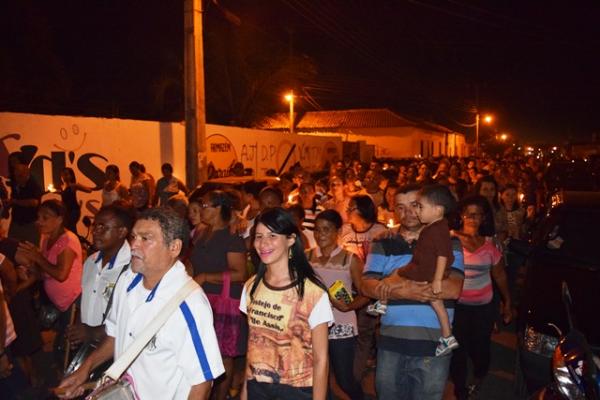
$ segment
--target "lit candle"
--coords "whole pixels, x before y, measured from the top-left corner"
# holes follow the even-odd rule
[[[519,202],[522,203],[525,195],[523,194],[525,193],[519,193],[518,198],[519,198]]]
[[[52,193],[56,192],[56,190],[53,184],[52,183],[47,186],[47,191]]]
[[[292,194],[291,194],[289,195],[288,196],[288,203],[293,203],[293,199],[294,199]]]
[[[395,222],[393,218],[390,218],[388,222],[388,223],[387,227],[390,228],[394,228],[395,226]]]

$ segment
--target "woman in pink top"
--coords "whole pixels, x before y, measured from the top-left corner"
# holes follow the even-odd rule
[[[75,234],[64,228],[65,208],[61,202],[53,199],[45,201],[39,206],[37,224],[41,234],[40,249],[28,242],[20,243],[18,250],[25,260],[29,261],[29,267],[35,270],[43,280],[45,292],[54,306],[64,314],[74,302],[81,293],[82,261],[82,252],[80,242]]]
[[[459,208],[461,223],[461,230],[453,233],[461,240],[464,255],[465,275],[463,290],[457,302],[454,314],[453,332],[460,346],[453,354],[450,370],[450,375],[454,383],[456,399],[468,399],[479,386],[488,371],[490,362],[491,335],[497,313],[496,304],[493,300],[493,289],[492,278],[496,283],[503,300],[502,311],[504,323],[509,323],[512,318],[511,311],[511,301],[508,289],[503,258],[491,237],[494,233],[493,216],[489,202],[482,196],[476,195],[463,199]],[[471,386],[467,386],[468,358],[472,359],[474,382]]]

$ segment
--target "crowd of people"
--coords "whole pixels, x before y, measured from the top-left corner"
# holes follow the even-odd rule
[[[120,357],[183,284],[192,279],[202,288],[189,295],[126,371],[127,378],[141,399],[163,398],[330,399],[335,393],[353,400],[369,398],[363,390],[364,376],[375,370],[376,394],[379,399],[441,399],[447,380],[452,379],[457,399],[474,398],[489,369],[492,331],[512,319],[519,292],[517,274],[525,259],[511,248],[510,241],[527,240],[545,207],[544,169],[535,158],[449,158],[362,162],[346,159],[331,164],[326,170],[310,173],[297,164],[278,178],[252,180],[236,185],[206,183],[191,191],[174,175],[171,164],[163,164],[158,181],[139,161],[130,162],[131,184],[121,182],[119,166],[107,165],[103,188],[89,188],[77,182],[73,170],[65,167],[55,193],[45,192],[32,176],[22,153],[12,153],[8,159],[10,175],[0,181],[0,216],[11,219],[9,229],[0,239],[0,393],[17,399],[33,387],[57,386],[56,395],[70,398],[81,395],[92,371]],[[101,207],[94,211],[90,241],[76,232],[81,213],[77,192],[101,191]],[[53,331],[55,382],[41,382],[42,373],[31,357],[43,347],[42,332]],[[88,353],[75,371],[64,368],[85,349]],[[473,380],[468,381],[468,359],[473,364]]]

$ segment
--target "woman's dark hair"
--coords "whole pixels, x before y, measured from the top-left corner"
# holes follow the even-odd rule
[[[322,282],[315,273],[312,267],[308,261],[305,254],[300,232],[295,224],[291,215],[284,209],[280,207],[266,209],[257,216],[255,222],[255,227],[261,224],[268,228],[271,232],[289,237],[295,235],[294,243],[291,247],[291,256],[288,265],[290,279],[296,288],[301,300],[304,294],[304,284],[307,279],[327,292],[327,288]],[[258,286],[263,279],[266,271],[266,265],[262,262],[260,262],[250,293],[250,297],[252,298]]]
[[[499,190],[497,181],[495,180],[493,176],[489,175],[485,175],[479,179],[476,183],[474,189],[474,195],[479,195],[480,193],[481,187],[483,182],[491,183],[493,184],[496,192],[496,197],[495,195],[492,201],[492,203],[494,208],[494,212],[500,208],[498,197]]]
[[[59,217],[63,217],[64,218],[66,214],[66,209],[63,203],[60,201],[56,199],[50,199],[42,202],[39,207],[38,211],[45,208],[46,209],[50,211],[54,214]]]
[[[490,205],[488,201],[485,197],[476,194],[466,197],[458,203],[458,218],[462,219],[461,217],[467,207],[472,206],[476,206],[480,208],[483,212],[484,216],[481,224],[479,228],[479,235],[484,236],[488,236],[490,237],[495,235],[495,231],[494,220],[493,212]]]
[[[366,195],[355,195],[350,199],[355,203],[357,211],[364,220],[369,223],[377,223],[377,209],[373,201],[370,196]]]
[[[113,164],[110,164],[106,166],[105,171],[112,171],[115,176],[117,181],[120,181],[120,171],[118,166]]]
[[[333,209],[330,209],[323,211],[318,214],[315,219],[315,223],[319,220],[323,220],[327,221],[331,223],[335,226],[337,230],[341,229],[341,228],[343,224],[343,220],[339,213],[335,210]]]
[[[230,195],[224,191],[220,190],[215,190],[208,193],[208,197],[210,204],[215,207],[220,207],[220,216],[223,221],[227,223],[231,220],[233,207],[232,199]]]
[[[511,190],[511,189],[518,193],[518,186],[512,183],[508,183],[501,188],[500,193],[504,193],[507,190]],[[514,211],[520,208],[521,206],[519,199],[516,199],[515,204],[514,204],[512,209],[506,209],[508,211]],[[499,200],[503,203],[501,204],[506,208],[506,205],[505,205],[503,200],[501,199]]]
[[[396,189],[396,191],[399,187],[399,185],[395,182],[390,181],[386,187],[384,191],[383,196],[382,208],[386,210],[392,210],[394,205],[392,204],[388,204],[387,199],[387,194],[390,189]]]
[[[73,169],[68,167],[64,167],[66,168],[63,168],[62,172],[67,173],[68,177],[69,175],[70,182],[76,183],[76,179],[75,174]]]

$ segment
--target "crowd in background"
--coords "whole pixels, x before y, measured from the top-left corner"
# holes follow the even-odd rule
[[[176,177],[170,164],[163,164],[159,180],[138,161],[129,163],[130,182],[121,181],[120,165],[106,166],[99,213],[106,209],[113,218],[91,222],[92,239],[77,230],[82,215],[78,192],[90,192],[94,189],[77,182],[73,169],[65,168],[53,193],[48,193],[31,175],[27,161],[21,153],[12,153],[8,160],[10,175],[0,182],[1,216],[10,219],[10,227],[0,241],[0,277],[14,335],[7,335],[5,341],[11,357],[0,361],[0,382],[10,376],[12,387],[41,385],[39,368],[32,364],[32,357],[43,346],[41,332],[47,329],[56,331],[55,346],[58,361],[64,356],[65,336],[73,338],[78,319],[72,311],[81,295],[86,258],[92,255],[114,237],[102,238],[116,224],[129,232],[137,214],[153,207],[170,207],[190,223],[190,244],[180,256],[188,271],[209,296],[241,299],[245,283],[260,267],[260,259],[255,247],[255,223],[265,209],[283,207],[291,214],[310,264],[327,288],[340,280],[353,295],[348,303],[331,296],[335,324],[328,329],[331,379],[351,399],[364,398],[360,380],[376,366],[378,319],[365,312],[371,299],[361,293],[361,280],[374,240],[395,234],[401,227],[396,196],[409,188],[436,184],[448,187],[459,205],[457,212],[447,217],[454,234],[462,243],[465,254],[465,289],[456,311],[453,329],[461,346],[454,354],[450,375],[455,382],[457,396],[463,399],[467,390],[465,371],[468,357],[473,361],[476,379],[483,379],[489,365],[489,337],[496,324],[509,321],[518,295],[517,273],[525,260],[508,245],[511,240],[527,240],[546,206],[547,192],[544,181],[544,168],[536,158],[442,158],[363,162],[347,159],[332,163],[326,170],[309,172],[297,163],[281,176],[251,180],[238,185],[207,182],[197,188],[188,188]],[[258,357],[248,345],[248,327],[241,315],[222,332],[216,331],[225,370],[224,378],[216,381],[213,391],[215,400],[236,397],[244,381],[245,357]],[[486,268],[475,268],[482,251],[486,253]],[[121,231],[119,244],[128,239]],[[62,373],[62,360],[54,368]],[[293,336],[286,346],[295,347]],[[89,326],[100,325],[103,321],[95,321]],[[79,336],[89,339],[89,331]]]

